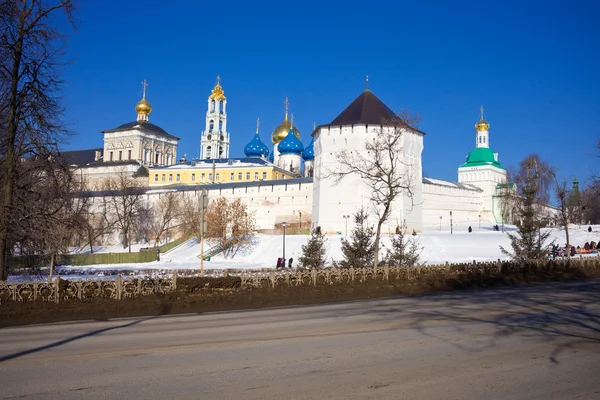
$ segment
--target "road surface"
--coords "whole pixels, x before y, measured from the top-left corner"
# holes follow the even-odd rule
[[[290,307],[262,310],[40,325],[0,329],[0,399],[278,399],[600,399],[600,281],[446,293],[424,296],[361,301],[304,307]]]

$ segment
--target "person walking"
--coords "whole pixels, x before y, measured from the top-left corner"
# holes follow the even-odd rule
[[[290,268],[291,270],[293,262],[293,258],[291,257],[290,256],[288,263],[288,268]]]

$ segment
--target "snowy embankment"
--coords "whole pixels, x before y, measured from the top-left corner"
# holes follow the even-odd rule
[[[455,226],[452,235],[446,227],[426,227],[422,233],[416,236],[422,249],[421,261],[429,265],[449,263],[494,261],[508,258],[500,251],[500,245],[510,250],[510,242],[507,233],[493,231],[491,224],[482,224],[480,228],[474,225],[473,232],[468,233],[468,226]],[[103,273],[111,274],[115,271],[182,270],[200,270],[200,246],[194,239],[163,255],[160,261],[140,264],[116,264],[87,266],[59,267],[58,273],[70,273],[93,274]],[[242,270],[271,269],[275,267],[277,258],[283,255],[283,235],[264,235],[256,235],[254,246],[244,252],[240,252],[230,259],[226,259],[221,255],[214,256],[210,261],[204,261],[205,270],[220,270],[229,269]],[[583,247],[585,242],[600,242],[600,226],[592,226],[593,232],[587,232],[587,226],[571,226],[570,231],[571,243]],[[285,257],[293,259],[296,266],[301,253],[301,249],[308,239],[309,235],[287,235],[285,239]],[[342,258],[341,245],[342,235],[326,235],[328,263]],[[550,241],[554,241],[562,246],[566,243],[564,230],[547,228],[543,230],[550,231]],[[382,241],[383,253],[390,244],[389,237],[385,236]],[[514,227],[506,226],[504,231],[514,231]],[[209,249],[211,245],[205,245],[205,250]]]

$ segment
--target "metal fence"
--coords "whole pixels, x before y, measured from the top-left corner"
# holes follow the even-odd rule
[[[10,283],[0,281],[0,304],[12,301],[24,302],[31,301],[63,302],[77,299],[81,300],[86,299],[101,298],[119,300],[147,295],[171,293],[177,289],[177,274],[171,276],[163,277],[123,278],[120,274],[112,279],[89,279],[67,280],[57,278],[53,281],[22,281]]]

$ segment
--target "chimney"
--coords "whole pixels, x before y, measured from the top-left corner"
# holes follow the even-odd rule
[[[95,152],[95,156],[94,161],[96,161],[96,162],[100,160],[101,156],[101,151],[97,150]]]

